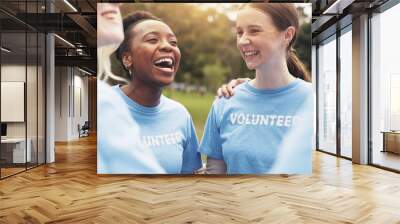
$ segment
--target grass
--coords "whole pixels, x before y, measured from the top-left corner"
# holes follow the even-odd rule
[[[203,95],[199,93],[195,92],[188,93],[166,89],[163,92],[164,95],[179,102],[185,106],[191,115],[194,123],[198,139],[200,141],[203,135],[204,127],[207,117],[213,101],[214,101],[215,97],[213,94],[207,93]]]

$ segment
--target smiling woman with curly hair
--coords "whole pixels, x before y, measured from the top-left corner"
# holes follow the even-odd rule
[[[123,98],[129,109],[131,116],[139,125],[141,134],[140,139],[141,143],[148,147],[152,152],[161,166],[167,174],[190,174],[202,167],[201,157],[198,151],[198,143],[192,119],[189,113],[183,105],[162,95],[163,88],[172,83],[179,66],[181,55],[178,45],[177,38],[169,26],[158,18],[148,12],[138,11],[125,18],[123,22],[125,37],[117,52],[117,57],[131,76],[130,84],[113,86],[113,91]]]

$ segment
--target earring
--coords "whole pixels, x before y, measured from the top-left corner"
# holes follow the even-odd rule
[[[124,64],[125,70],[129,72],[127,73],[131,73],[131,70],[130,72],[129,66]]]
[[[132,76],[132,72],[130,68],[129,70],[129,66],[125,66],[126,71],[128,71],[129,77],[131,80]]]
[[[127,66],[126,69],[127,70],[130,77],[132,76],[132,72],[131,71]]]

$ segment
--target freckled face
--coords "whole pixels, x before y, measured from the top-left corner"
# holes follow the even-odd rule
[[[284,41],[284,32],[280,32],[274,25],[269,15],[259,10],[252,8],[244,8],[238,12],[236,24],[237,42],[237,46],[248,68],[252,70],[260,68],[260,66],[273,64],[285,56],[286,49],[286,45]]]

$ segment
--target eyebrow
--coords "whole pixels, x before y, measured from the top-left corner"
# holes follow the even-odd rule
[[[149,35],[155,35],[159,36],[162,34],[160,32],[156,31],[151,31],[153,32],[146,33],[142,36],[145,37]],[[172,37],[176,38],[176,36],[174,34],[170,33],[167,34],[168,37]]]
[[[246,27],[249,28],[256,28],[261,29],[263,28],[259,25],[250,25]],[[240,27],[236,27],[236,29],[242,28]]]
[[[249,25],[248,28],[263,28],[261,26],[257,25]]]

